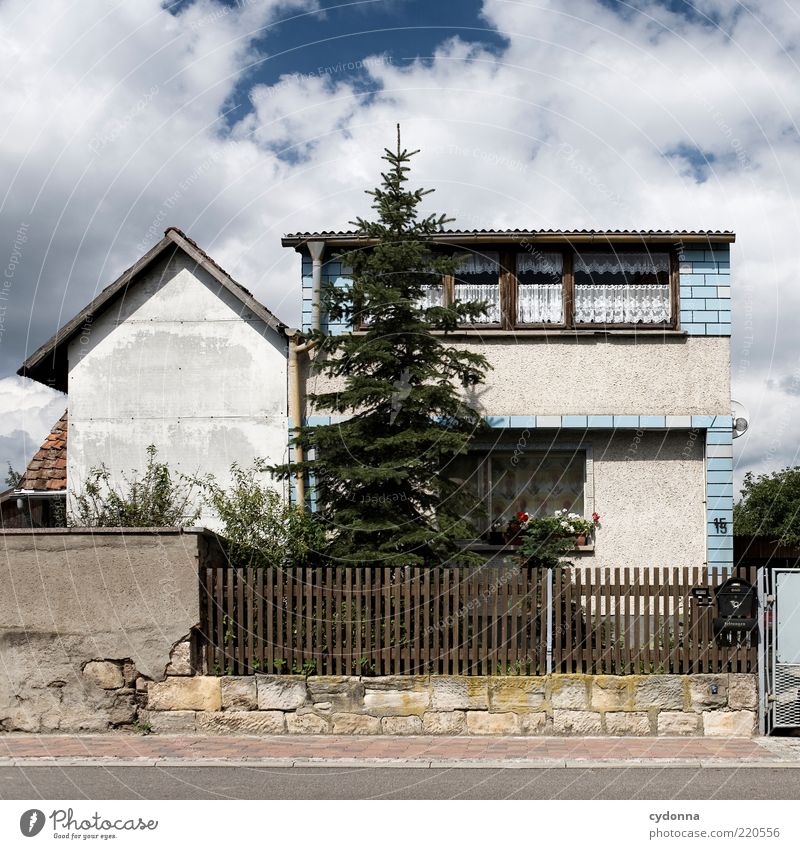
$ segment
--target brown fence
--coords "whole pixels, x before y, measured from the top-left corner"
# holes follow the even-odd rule
[[[755,671],[755,645],[716,645],[711,634],[715,607],[700,607],[690,593],[695,586],[713,589],[731,573],[710,576],[707,569],[555,569],[550,592],[546,572],[532,567],[400,567],[234,568],[223,561],[204,567],[201,579],[201,628],[207,671],[212,674],[291,673],[350,675],[458,674],[463,675],[515,674],[542,675],[547,671],[622,674]],[[737,568],[736,574],[754,583],[755,568]]]

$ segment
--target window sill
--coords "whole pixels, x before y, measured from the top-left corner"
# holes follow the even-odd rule
[[[629,328],[609,329],[580,327],[568,329],[564,328],[524,328],[509,330],[497,328],[462,328],[452,331],[431,331],[435,336],[460,337],[499,337],[503,338],[532,337],[548,337],[609,336],[620,337],[643,336],[681,338],[688,338],[688,333],[684,330],[669,328]],[[356,330],[353,335],[363,335],[367,330]]]

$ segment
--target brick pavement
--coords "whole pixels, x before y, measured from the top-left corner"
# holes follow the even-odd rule
[[[668,738],[448,737],[254,736],[149,735],[117,734],[91,735],[30,735],[0,734],[0,759],[99,759],[240,760],[312,761],[399,760],[414,762],[519,762],[600,761],[617,763],[649,761],[659,763],[681,760],[796,762],[800,766],[800,747],[761,738]]]

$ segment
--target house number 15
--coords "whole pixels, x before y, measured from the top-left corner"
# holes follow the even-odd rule
[[[717,534],[723,534],[727,533],[728,528],[728,524],[727,519],[716,517],[713,522]]]

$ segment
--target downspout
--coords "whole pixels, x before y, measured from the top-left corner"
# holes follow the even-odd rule
[[[299,355],[313,350],[317,345],[317,340],[302,344],[298,344],[299,330],[288,327],[285,332],[289,338],[288,361],[288,391],[289,415],[293,425],[295,436],[295,463],[302,463],[304,458],[303,449],[298,440],[302,423],[302,398],[299,361]],[[321,324],[321,303],[322,259],[324,254],[325,242],[321,240],[314,240],[307,243],[312,260],[312,331],[319,331]],[[305,487],[303,473],[299,471],[295,473],[295,486],[297,497],[297,505],[302,511],[305,507]]]

